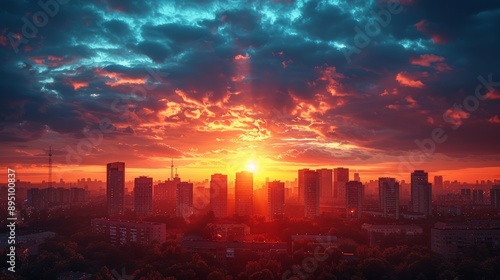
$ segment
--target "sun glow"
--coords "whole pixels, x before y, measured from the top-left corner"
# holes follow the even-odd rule
[[[257,164],[253,161],[249,161],[247,165],[247,169],[248,171],[255,172],[257,169]]]

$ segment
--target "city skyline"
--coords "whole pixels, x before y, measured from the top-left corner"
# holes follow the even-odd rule
[[[254,181],[263,182],[267,179],[286,181],[292,181],[298,179],[297,170],[304,169],[309,169],[319,171],[328,170],[332,170],[332,186],[335,190],[335,185],[337,178],[335,175],[337,169],[347,170],[347,174],[339,175],[342,179],[348,178],[348,180],[356,181],[357,177],[364,174],[358,170],[351,173],[348,166],[337,166],[333,165],[329,166],[321,165],[316,167],[308,166],[299,166],[282,177],[277,176],[273,177],[264,172],[259,171],[259,166],[256,165],[255,161],[249,161],[245,166],[244,164],[242,169],[235,169],[231,172],[223,172],[220,170],[206,171],[208,175],[194,175],[188,172],[185,175],[187,180],[194,182],[210,181],[211,176],[215,174],[223,174],[227,176],[227,180],[234,182],[236,178],[235,173],[244,171],[253,173],[254,177],[259,178]],[[159,171],[155,168],[147,169],[141,168],[139,172],[137,168],[131,168],[127,166],[127,172],[125,175],[125,182],[133,182],[136,178],[143,177],[152,177],[154,182],[162,182],[166,180],[171,180],[171,166],[163,168]],[[425,171],[429,174],[429,178],[433,177],[435,182],[436,178],[440,178],[438,188],[441,187],[444,181],[457,182],[472,184],[489,181],[493,183],[500,180],[495,177],[476,178],[475,175],[464,175],[472,178],[469,180],[458,180],[462,176],[451,177],[439,172],[434,173]],[[91,179],[106,182],[106,169],[101,167],[101,171],[92,173],[91,177],[88,173],[84,176],[75,174],[68,180],[58,176],[66,172],[52,171],[53,183],[61,181],[68,182],[74,182]],[[392,173],[372,171],[371,175],[363,176],[360,182],[366,182],[375,181],[383,177],[394,178],[399,181],[411,182],[411,173],[417,169],[403,173]],[[21,181],[35,183],[47,183],[50,176],[48,166],[44,166],[45,174],[35,177],[41,180],[26,180],[22,173],[18,177]],[[179,177],[177,173],[179,167],[175,167],[175,173],[174,179]],[[150,174],[161,174],[157,177]],[[181,167],[181,171],[186,171]],[[169,159],[173,163],[173,159]],[[337,196],[333,192],[332,195]]]

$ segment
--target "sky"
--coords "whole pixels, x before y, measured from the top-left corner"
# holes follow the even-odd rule
[[[500,1],[469,1],[380,0],[338,1],[217,1],[201,0],[193,1],[43,0],[39,1],[0,1],[0,7],[0,139],[1,167],[15,168],[19,179],[27,181],[47,180],[48,148],[52,149],[55,180],[73,181],[85,177],[104,179],[106,162],[125,161],[127,179],[145,174],[161,181],[170,176],[171,158],[182,179],[202,180],[217,172],[233,177],[238,170],[253,169],[256,177],[286,180],[296,178],[298,168],[346,167],[359,172],[363,181],[387,176],[408,180],[411,170],[418,169],[453,180],[500,179],[500,52]]]

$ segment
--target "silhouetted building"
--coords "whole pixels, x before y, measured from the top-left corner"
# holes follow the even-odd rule
[[[422,170],[415,170],[411,175],[411,193],[410,210],[417,213],[421,213],[429,217],[432,213],[432,185],[428,181],[428,174]]]
[[[107,164],[107,177],[106,186],[107,208],[108,216],[123,215],[124,211],[125,171],[125,162],[114,162]]]
[[[463,253],[476,253],[478,247],[484,246],[498,255],[500,252],[500,220],[483,220],[479,221],[473,221],[453,223],[437,222],[431,230],[431,248],[433,251],[448,257],[458,258]]]
[[[211,174],[210,187],[210,201],[211,209],[214,213],[215,217],[227,217],[227,211],[228,189],[228,184],[227,175],[217,173],[212,175]]]
[[[269,219],[279,219],[283,218],[284,214],[285,192],[285,186],[284,182],[276,181],[268,182],[268,203]]]
[[[361,228],[368,232],[370,242],[370,246],[380,245],[380,241],[386,236],[396,235],[399,237],[405,237],[403,238],[414,237],[423,234],[423,230],[421,227],[414,225],[377,225],[364,223]]]
[[[443,191],[443,176],[434,176],[434,189],[436,193],[439,193]]]
[[[55,188],[54,187],[41,189],[37,188],[32,188],[28,189],[26,194],[27,204],[28,205],[38,210],[40,210],[53,207],[83,203],[86,201],[86,193],[85,189],[81,188],[73,188],[69,189],[65,188]]]
[[[492,207],[494,209],[500,209],[500,185],[494,185],[490,191],[491,208]]]
[[[320,190],[319,175],[317,171],[310,170],[303,171],[302,179],[304,191],[304,206],[305,212],[304,216],[307,218],[313,218],[319,215],[319,196]]]
[[[322,169],[317,169],[316,172],[318,173],[319,179],[319,189],[320,193],[319,194],[320,204],[331,202],[331,201],[333,197],[333,170],[324,168]]]
[[[305,181],[304,177],[306,172],[311,171],[308,169],[301,169],[299,170],[298,171],[298,199],[299,203],[304,204],[305,200],[304,196],[305,186]]]
[[[154,201],[155,205],[154,210],[159,213],[173,216],[176,215],[176,204],[177,202],[176,197],[177,185],[181,180],[176,173],[176,176],[172,180],[170,179],[160,183],[154,187]]]
[[[354,181],[361,182],[360,176],[358,172],[354,173]]]
[[[341,206],[345,206],[346,185],[346,184],[349,180],[349,169],[347,168],[340,167],[334,169],[334,197],[341,201],[340,202]]]
[[[91,227],[93,232],[104,235],[107,237],[112,244],[125,244],[129,243],[148,244],[155,242],[161,244],[166,241],[166,225],[163,223],[157,223],[137,221],[118,220],[102,218],[91,219]]]
[[[140,178],[135,178],[134,185],[134,210],[137,215],[148,215],[152,214],[153,210],[153,179],[145,176],[138,177]]]
[[[218,240],[229,241],[243,241],[246,237],[250,235],[250,228],[248,225],[241,223],[222,223],[220,224],[218,223],[213,226],[215,226],[214,230]]]
[[[253,213],[253,173],[245,171],[241,171],[236,173],[235,187],[235,212],[237,216],[251,216]]]
[[[346,213],[347,217],[356,218],[361,218],[362,209],[363,191],[363,186],[361,182],[354,181],[350,181],[346,183]]]
[[[382,216],[387,217],[391,216],[395,218],[395,219],[399,219],[399,189],[400,187],[398,182],[396,182],[395,178],[379,178],[378,183],[379,181],[379,204],[382,211]]]
[[[471,199],[471,189],[461,189],[461,193],[462,201],[470,201]]]
[[[187,218],[193,215],[193,183],[187,182],[181,182],[177,184],[176,193],[176,216],[179,217]]]
[[[482,190],[473,190],[472,194],[473,196],[473,203],[476,204],[484,204],[484,191]]]

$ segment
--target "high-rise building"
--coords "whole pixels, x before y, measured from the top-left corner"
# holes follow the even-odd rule
[[[109,216],[115,216],[124,214],[124,202],[125,180],[125,162],[114,162],[107,164],[107,177],[106,186],[107,208],[107,212]]]
[[[463,201],[467,201],[471,200],[471,189],[467,189],[463,188],[465,189],[461,189],[461,197]]]
[[[211,175],[210,186],[210,201],[211,209],[214,213],[215,217],[227,217],[227,210],[228,184],[227,175],[216,173],[216,174]]]
[[[313,218],[319,215],[319,208],[320,180],[318,172],[311,170],[307,170],[303,171],[303,175],[302,179],[304,192],[304,200],[305,218]]]
[[[322,169],[317,169],[316,172],[318,173],[319,179],[319,190],[320,204],[330,202],[333,197],[333,170],[324,168]]]
[[[439,193],[443,191],[443,176],[434,176],[434,191],[437,193]]]
[[[237,216],[251,216],[253,213],[253,173],[246,171],[236,172],[235,189],[235,212]]]
[[[361,218],[362,209],[363,191],[363,186],[361,182],[353,181],[349,181],[345,184],[346,196],[346,211],[347,217],[356,218]]]
[[[285,183],[279,181],[267,182],[268,190],[268,201],[269,219],[279,219],[283,218],[284,213],[285,193]]]
[[[176,175],[173,179],[169,179],[154,186],[154,210],[159,213],[167,215],[172,215],[170,216],[176,215],[176,198],[177,184],[181,182],[181,180],[176,173]]]
[[[379,204],[383,214],[383,217],[387,217],[392,216],[396,219],[399,219],[399,189],[400,187],[398,182],[393,178],[379,178],[378,183],[379,181]]]
[[[491,191],[490,189],[490,193],[491,207],[494,209],[500,209],[500,185],[493,185]]]
[[[354,173],[354,181],[361,182],[360,176],[358,172]]]
[[[482,190],[473,190],[473,203],[476,204],[484,204],[484,191]]]
[[[134,185],[134,210],[137,215],[148,215],[152,214],[153,210],[153,179],[145,176],[138,177],[140,178],[135,178]]]
[[[308,169],[301,169],[299,170],[298,171],[298,199],[299,203],[304,204],[304,198],[305,182],[304,177],[306,172],[311,171]]]
[[[341,205],[345,205],[345,197],[346,193],[345,188],[346,190],[346,184],[349,180],[349,169],[347,168],[340,167],[334,169],[334,197],[338,199],[339,200]]]
[[[193,183],[187,182],[181,182],[177,184],[176,193],[176,216],[186,218],[190,217],[193,213]]]
[[[411,211],[429,216],[432,215],[432,184],[428,182],[428,173],[421,170],[415,170],[411,175],[411,196],[410,207]]]

